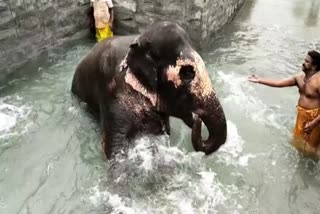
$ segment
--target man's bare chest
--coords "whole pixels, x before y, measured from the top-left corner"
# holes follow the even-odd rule
[[[304,96],[311,99],[316,99],[320,98],[319,91],[320,85],[317,85],[318,80],[317,82],[315,79],[311,80],[305,81],[303,77],[297,79],[297,83],[300,95]]]

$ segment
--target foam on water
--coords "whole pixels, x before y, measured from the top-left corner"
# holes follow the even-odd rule
[[[169,136],[163,136],[155,138],[144,137],[136,141],[136,146],[130,149],[126,158],[121,158],[116,161],[115,168],[107,168],[109,175],[106,179],[107,186],[100,180],[99,184],[91,189],[90,201],[95,207],[104,204],[107,206],[110,213],[149,213],[153,212],[174,213],[218,213],[219,207],[226,203],[228,195],[237,191],[236,187],[222,184],[211,164],[204,163],[212,158],[222,163],[238,165],[244,162],[241,158],[242,149],[244,142],[238,134],[236,126],[230,121],[228,121],[228,141],[222,146],[220,150],[211,156],[206,156],[200,152],[185,152],[176,147],[169,147]],[[236,202],[233,206],[234,209],[240,209]],[[246,157],[247,162],[251,156]]]
[[[221,146],[217,153],[218,158],[223,162],[230,164],[236,165],[239,163],[242,150],[243,150],[243,146],[244,142],[238,132],[236,125],[230,121],[227,121],[227,128],[228,126],[227,134],[228,132],[227,140],[225,144]]]
[[[4,132],[9,130],[11,128],[16,124],[16,118],[5,114],[0,112],[0,132]],[[2,107],[4,106],[0,106],[0,108]]]
[[[274,127],[277,129],[287,129],[279,120],[278,112],[277,114],[274,110],[274,108],[281,108],[278,106],[273,106],[273,108],[263,103],[258,97],[254,97],[255,93],[254,87],[247,82],[247,77],[241,77],[237,76],[233,73],[228,74],[218,71],[219,78],[226,84],[226,88],[228,91],[228,96],[223,100],[228,105],[232,105],[237,106],[237,111],[243,111],[247,118],[250,118],[257,123],[266,125]]]
[[[112,208],[112,213],[124,213],[128,214],[135,213],[134,209],[126,206],[119,195],[115,194],[112,194],[107,191],[102,191],[104,192],[99,191],[98,186],[97,186],[92,189],[93,194],[90,198],[91,203],[95,206],[97,206],[103,203],[107,202]],[[142,213],[144,212],[140,212],[138,213]]]
[[[13,129],[22,121],[25,121],[31,111],[31,109],[29,106],[25,105],[18,106],[11,104],[6,103],[6,98],[2,98],[4,99],[0,99],[0,138],[4,138],[10,136],[23,133],[26,132],[29,126],[28,124],[21,130],[23,131],[17,131]],[[20,100],[23,98],[18,97],[15,99]]]

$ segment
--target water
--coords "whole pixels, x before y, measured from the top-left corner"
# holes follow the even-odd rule
[[[70,94],[70,89],[73,73],[78,62],[89,50],[92,44],[88,43],[54,50],[30,66],[24,67],[0,88],[0,213],[8,214],[21,213],[43,214],[48,213],[215,213],[320,213],[320,164],[300,156],[288,143],[295,120],[295,108],[298,96],[297,88],[275,89],[246,82],[247,77],[252,74],[268,77],[280,78],[292,75],[301,70],[301,63],[309,49],[320,49],[320,0],[247,0],[246,4],[237,15],[232,23],[220,33],[216,41],[201,53],[206,62],[212,81],[224,107],[228,121],[228,141],[218,152],[210,156],[193,152],[190,141],[190,130],[178,120],[172,119],[172,129],[171,144],[167,136],[151,139],[146,138],[140,139],[137,146],[129,152],[129,159],[121,160],[113,170],[112,164],[106,162],[100,148],[100,138],[97,124],[85,111],[83,105],[78,103]]]

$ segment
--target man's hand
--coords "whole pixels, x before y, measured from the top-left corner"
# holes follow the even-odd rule
[[[260,78],[254,75],[253,75],[249,77],[248,76],[248,80],[251,82],[255,83],[259,83],[260,82]]]
[[[307,122],[304,128],[304,132],[308,134],[310,134],[312,131],[317,125],[317,124],[314,120],[310,122]]]

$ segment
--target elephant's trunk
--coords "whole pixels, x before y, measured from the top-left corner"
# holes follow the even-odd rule
[[[225,143],[227,135],[227,127],[225,115],[221,105],[219,101],[214,92],[212,92],[206,99],[202,100],[198,103],[200,107],[193,112],[198,115],[195,118],[192,130],[192,142],[193,146],[196,151],[201,151],[208,155],[216,151],[221,145]],[[208,139],[203,141],[201,135],[201,122],[203,121],[207,128],[209,133]]]

